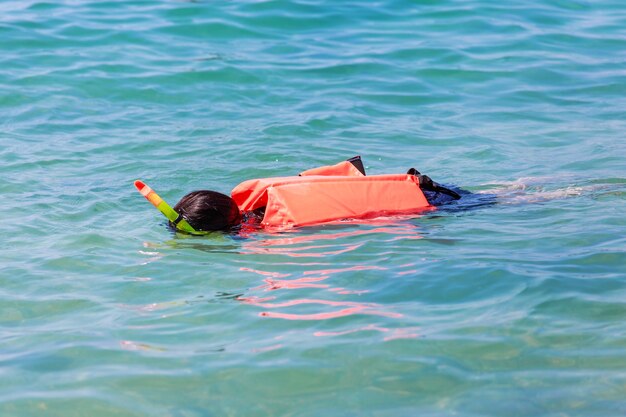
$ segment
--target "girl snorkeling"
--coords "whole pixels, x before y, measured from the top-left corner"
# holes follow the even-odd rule
[[[135,181],[136,188],[168,218],[170,227],[192,234],[200,234],[213,231],[226,231],[238,228],[243,224],[259,224],[266,227],[283,227],[313,225],[350,218],[367,218],[397,214],[412,214],[424,212],[459,199],[468,192],[461,190],[453,190],[442,186],[413,168],[404,174],[366,176],[360,155],[331,166],[325,166],[305,171],[298,176],[249,180],[235,187],[230,196],[215,191],[205,190],[194,191],[184,196],[172,209],[149,187],[140,181]]]

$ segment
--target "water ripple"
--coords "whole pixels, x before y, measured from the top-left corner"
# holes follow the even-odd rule
[[[369,2],[254,1],[219,3],[204,1],[6,1],[0,2],[0,194],[4,197],[0,278],[1,416],[287,415],[624,415],[624,278],[626,274],[624,143],[626,12],[617,0],[508,3],[388,0]],[[332,163],[361,153],[369,173],[405,172],[412,166],[440,181],[476,191],[471,200],[419,217],[341,223],[288,231],[255,231],[247,235],[191,237],[171,233],[158,213],[136,194],[131,181],[143,177],[171,204],[193,189],[213,188],[224,192],[248,178],[296,174],[313,166]]]

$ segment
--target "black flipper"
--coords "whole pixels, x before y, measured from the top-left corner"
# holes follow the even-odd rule
[[[349,162],[359,171],[365,176],[366,175],[364,166],[362,162],[361,157],[357,155],[357,156],[347,159],[348,163]]]
[[[406,174],[418,176],[420,187],[424,190],[438,192],[445,194],[451,197],[456,200],[460,199],[461,195],[450,189],[446,188],[435,182],[429,177],[426,175],[422,175],[414,168],[410,168]]]
[[[407,172],[408,175],[412,175],[417,176],[421,175],[419,171],[418,171],[414,168],[410,168]]]

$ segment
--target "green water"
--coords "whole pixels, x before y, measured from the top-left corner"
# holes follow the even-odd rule
[[[608,0],[493,2],[383,0],[334,2],[290,1],[4,1],[0,2],[0,193],[3,213],[0,250],[0,416],[9,416],[532,416],[621,416],[626,414],[626,160],[626,11],[622,2]],[[293,174],[318,165],[334,163],[360,153],[370,174],[395,173],[414,167],[441,182],[498,195],[498,204],[472,208],[469,204],[411,219],[383,219],[237,237],[218,235],[193,239],[169,232],[162,217],[133,189],[132,180],[143,179],[172,204],[189,191],[205,188],[226,192],[245,179]]]

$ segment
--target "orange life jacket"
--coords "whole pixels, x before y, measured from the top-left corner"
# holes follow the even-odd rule
[[[251,211],[265,206],[265,212],[261,225],[266,226],[304,226],[344,219],[370,218],[386,215],[418,213],[427,210],[431,207],[420,188],[418,179],[415,175],[400,174],[365,176],[347,160],[336,165],[317,168],[306,171],[297,176],[256,179],[245,181],[232,190],[232,197],[242,212]]]

